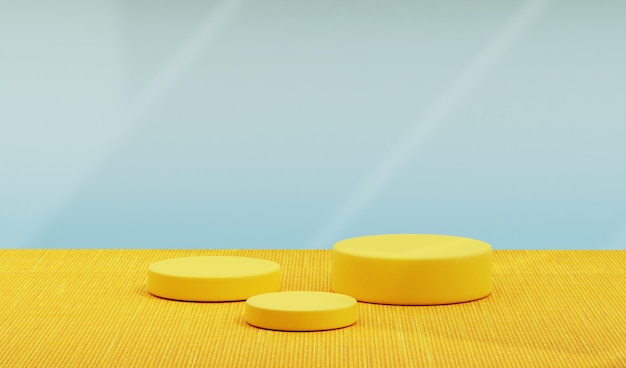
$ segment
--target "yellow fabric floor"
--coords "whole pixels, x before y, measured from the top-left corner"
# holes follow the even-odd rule
[[[626,251],[494,251],[494,291],[490,296],[475,302],[438,306],[393,306],[359,303],[359,321],[349,328],[320,332],[283,332],[262,330],[245,324],[243,302],[215,303],[176,302],[155,297],[146,291],[147,266],[152,262],[169,258],[200,255],[237,255],[264,258],[278,262],[283,268],[283,290],[313,290],[330,291],[330,250],[0,250],[0,367],[419,367],[626,367]]]

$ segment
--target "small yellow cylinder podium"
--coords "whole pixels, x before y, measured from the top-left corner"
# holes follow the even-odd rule
[[[349,326],[355,323],[357,318],[357,302],[353,297],[341,294],[315,291],[287,291],[262,294],[247,298],[245,309],[245,317],[247,322],[254,326],[266,329],[289,331],[317,331],[335,329]]]

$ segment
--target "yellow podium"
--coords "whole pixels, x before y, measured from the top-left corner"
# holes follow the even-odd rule
[[[281,287],[281,268],[279,264],[268,260],[248,257],[222,256],[201,256],[197,257],[186,257],[163,260],[149,264],[147,286],[151,294],[164,298],[185,301],[219,302],[226,301],[241,301],[258,294],[279,291]]]
[[[355,297],[358,301],[386,304],[409,305],[431,305],[464,302],[479,299],[490,294],[492,289],[492,249],[488,243],[472,239],[452,236],[411,234],[395,234],[369,236],[347,239],[335,244],[332,251],[332,285],[333,291]]]
[[[316,291],[288,291],[262,294],[251,297],[246,302],[245,311],[246,321],[254,326],[266,329],[288,331],[316,331],[336,329],[349,326],[355,323],[357,319],[357,301],[352,297],[340,294]]]

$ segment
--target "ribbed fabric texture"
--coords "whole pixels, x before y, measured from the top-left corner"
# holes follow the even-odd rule
[[[437,306],[394,306],[359,303],[359,318],[355,325],[343,329],[319,332],[281,332],[258,329],[244,323],[244,302],[212,303],[177,302],[153,297],[146,290],[147,267],[151,262],[178,257],[202,255],[234,255],[264,258],[278,262],[283,268],[283,290],[310,290],[331,291],[330,250],[0,250],[0,367],[423,367],[626,367],[626,251],[494,251],[494,290],[490,296],[475,302]]]

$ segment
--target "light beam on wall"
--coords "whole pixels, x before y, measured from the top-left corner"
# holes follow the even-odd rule
[[[496,34],[450,85],[444,92],[418,120],[411,130],[404,135],[393,148],[359,185],[355,188],[342,205],[338,207],[328,220],[305,247],[314,248],[325,247],[335,242],[337,234],[349,225],[389,184],[394,178],[409,162],[426,140],[432,137],[451,114],[468,98],[470,94],[492,69],[506,54],[526,31],[533,25],[543,12],[549,0],[536,0],[528,2],[520,9],[512,17]]]
[[[116,126],[120,127],[113,136],[109,137],[97,152],[93,153],[85,167],[76,178],[67,184],[63,191],[59,193],[53,204],[46,211],[45,218],[34,228],[27,229],[28,234],[24,236],[26,240],[22,242],[22,247],[38,247],[33,242],[37,240],[38,236],[62,209],[74,196],[78,194],[81,187],[99,172],[109,157],[113,156],[134,133],[159,103],[162,103],[167,94],[198,57],[220,34],[237,15],[244,4],[244,0],[224,0],[206,16],[195,31],[185,40],[181,44],[177,51],[165,62],[163,67],[134,102],[130,103],[128,109],[118,114]]]

